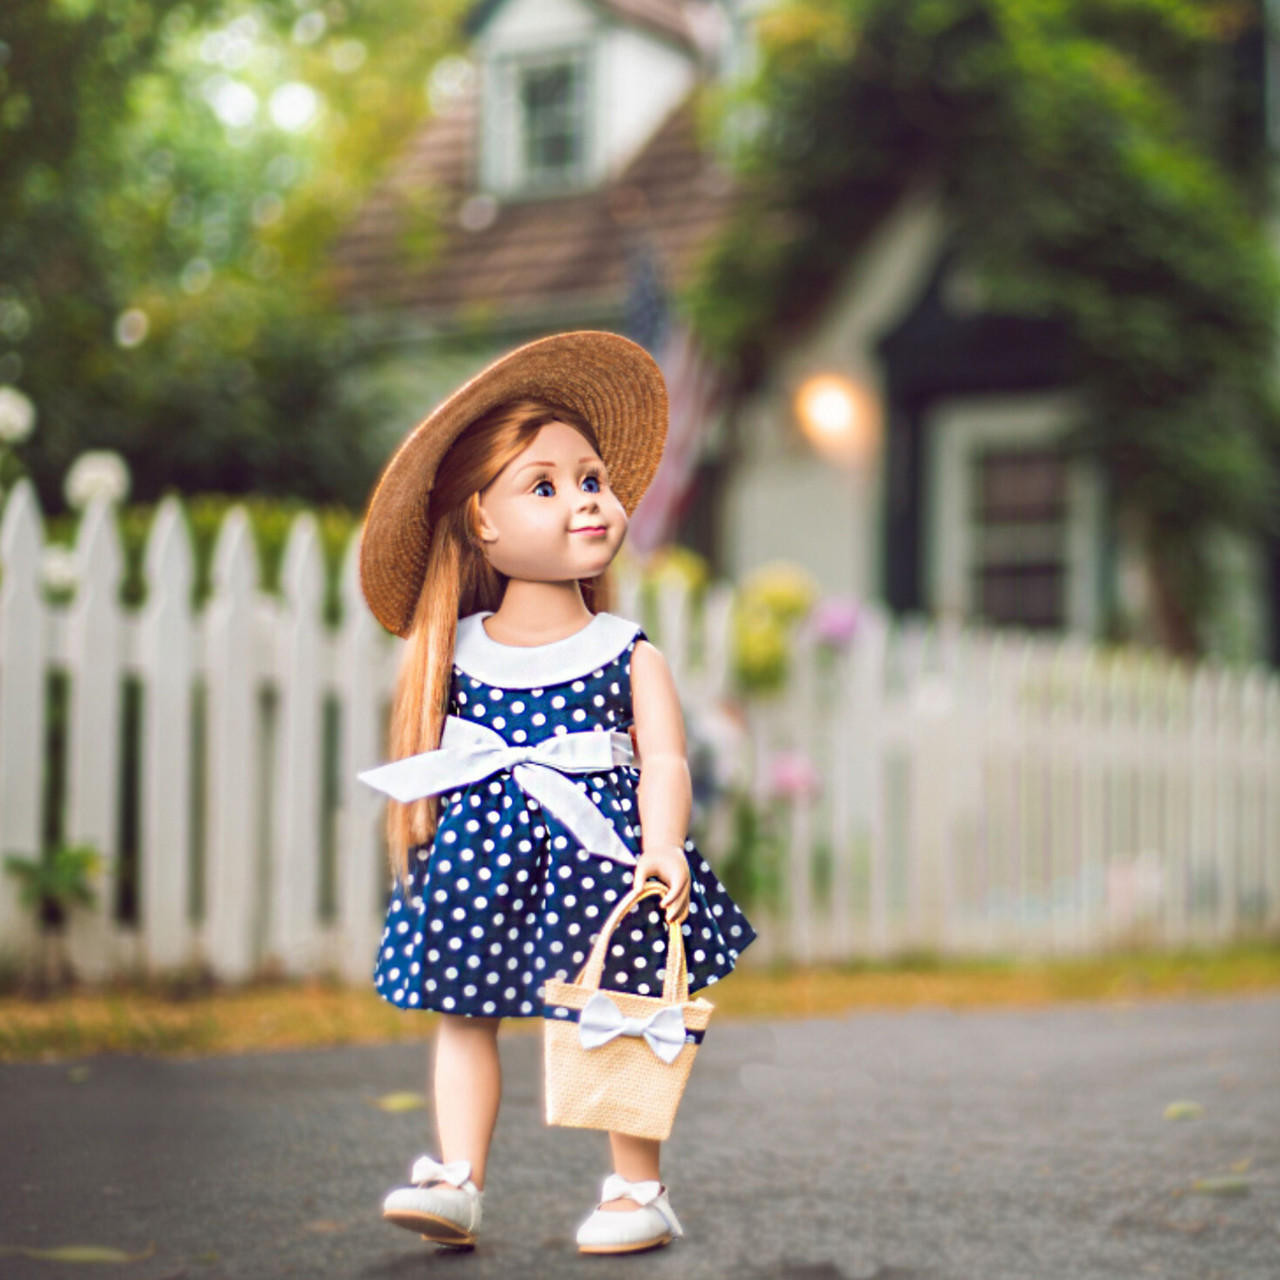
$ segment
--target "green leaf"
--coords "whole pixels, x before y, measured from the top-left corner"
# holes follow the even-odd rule
[[[408,1091],[386,1093],[375,1100],[375,1104],[379,1109],[389,1112],[401,1112],[425,1108],[426,1100],[422,1094]]]
[[[1251,1185],[1248,1179],[1235,1175],[1221,1175],[1199,1179],[1194,1182],[1191,1189],[1194,1193],[1224,1197],[1243,1196],[1250,1193]]]
[[[156,1247],[153,1241],[144,1251],[133,1253],[107,1246],[95,1245],[67,1245],[48,1248],[18,1247],[23,1256],[37,1260],[73,1263],[132,1263],[145,1260],[154,1255]]]

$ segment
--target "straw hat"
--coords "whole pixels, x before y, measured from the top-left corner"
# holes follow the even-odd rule
[[[659,367],[643,348],[618,334],[579,330],[533,341],[498,359],[445,399],[403,442],[386,467],[371,498],[362,531],[359,564],[362,589],[372,612],[388,630],[407,637],[426,568],[429,531],[428,502],[438,465],[453,442],[472,421],[503,402],[528,396],[578,412],[596,431],[611,486],[630,516],[652,478],[662,453],[668,422],[668,394]]]

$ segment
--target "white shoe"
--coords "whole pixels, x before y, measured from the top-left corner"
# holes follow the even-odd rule
[[[392,1191],[383,1202],[383,1219],[394,1224],[417,1232],[426,1240],[458,1248],[468,1248],[474,1245],[481,1220],[482,1193],[470,1178],[471,1168],[469,1161],[456,1161],[443,1165],[425,1154],[414,1163],[410,1177],[412,1185]]]
[[[629,1211],[607,1211],[598,1207],[577,1231],[577,1243],[582,1253],[621,1253],[638,1251],[668,1244],[672,1239],[683,1235],[683,1231],[670,1205],[665,1187],[657,1181],[630,1182],[614,1172],[604,1180],[600,1204],[625,1197],[634,1200],[639,1208]]]

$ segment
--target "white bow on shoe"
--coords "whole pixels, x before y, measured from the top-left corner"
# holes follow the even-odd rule
[[[383,1219],[419,1233],[424,1239],[457,1248],[467,1248],[474,1245],[481,1221],[483,1194],[470,1178],[471,1168],[469,1161],[455,1161],[444,1164],[425,1154],[415,1161],[410,1176],[412,1185],[392,1191],[383,1203]]]
[[[434,1181],[443,1181],[455,1187],[462,1187],[470,1177],[471,1167],[469,1161],[461,1160],[443,1164],[428,1155],[423,1155],[416,1160],[411,1170],[410,1181],[418,1186]]]
[[[576,1235],[580,1251],[586,1253],[617,1253],[637,1251],[664,1245],[685,1234],[670,1205],[666,1190],[660,1182],[652,1180],[633,1183],[613,1172],[604,1180],[600,1204],[627,1197],[641,1207],[631,1211],[608,1211],[598,1207],[582,1225]]]

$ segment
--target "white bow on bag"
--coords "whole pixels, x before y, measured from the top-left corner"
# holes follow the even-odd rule
[[[579,1040],[585,1050],[598,1048],[620,1035],[643,1038],[655,1054],[670,1065],[684,1048],[686,1035],[682,1011],[678,1005],[667,1005],[645,1019],[625,1017],[614,1001],[603,992],[597,992],[588,999],[581,1012],[579,1024]]]

